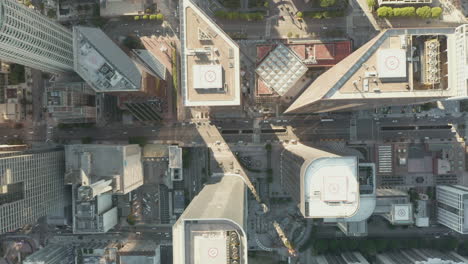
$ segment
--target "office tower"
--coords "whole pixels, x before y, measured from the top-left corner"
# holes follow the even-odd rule
[[[466,212],[468,205],[468,188],[463,186],[457,185],[450,186],[436,186],[437,212],[437,221],[441,224],[459,233],[464,234],[468,234],[468,220],[466,217]]]
[[[151,52],[142,50],[135,50],[130,57],[115,44],[102,30],[95,28],[79,26],[75,26],[73,30],[74,66],[75,70],[88,84],[95,92],[105,92],[112,93],[119,96],[119,103],[120,107],[125,109],[132,113],[133,116],[140,121],[154,121],[161,120],[161,109],[155,103],[159,93],[163,86],[166,72],[166,68]]]
[[[75,263],[74,260],[73,247],[70,245],[64,245],[48,244],[47,246],[35,252],[29,256],[24,259],[23,264],[70,264]]]
[[[206,14],[195,4],[190,0],[183,0],[181,3],[181,21],[180,25],[181,47],[181,81],[183,101],[184,106],[190,107],[195,106],[236,106],[240,105],[241,92],[240,75],[240,55],[238,45]]]
[[[64,208],[64,183],[63,179],[64,171],[64,154],[63,150],[57,149],[39,149],[37,150],[30,150],[4,153],[0,154],[0,234],[14,230],[26,224],[33,223],[39,218]]]
[[[398,251],[382,253],[377,255],[376,263],[379,264],[401,264],[399,263],[412,264],[464,264],[468,263],[468,259],[454,252],[445,253],[438,251],[430,249],[407,249]]]
[[[299,209],[305,218],[323,218],[323,222],[334,223],[348,236],[367,236],[367,220],[372,214],[376,205],[375,176],[375,165],[371,163],[359,163],[357,157],[349,156],[341,156],[301,144],[291,144],[286,146],[281,155],[280,174],[281,184],[286,191],[292,196],[293,200],[299,204]]]
[[[72,33],[66,28],[33,10],[23,5],[15,0],[0,0],[0,9],[1,13],[0,20],[2,24],[0,30],[0,59],[6,61],[20,64],[43,71],[54,73],[73,71],[73,54]]]
[[[141,186],[143,183],[143,175],[141,159],[141,148],[137,145],[106,145],[84,144],[78,144],[76,145],[66,145],[65,150],[66,166],[65,183],[73,185],[73,232],[77,234],[96,233],[105,233],[116,225],[118,221],[117,207],[112,198],[112,194],[122,195],[127,194]]]
[[[222,263],[234,263],[243,264],[247,263],[247,238],[244,229],[247,224],[247,189],[243,179],[240,175],[234,174],[225,174],[221,176],[213,176],[209,182],[205,184],[202,190],[192,201],[173,227],[173,250],[174,264]]]
[[[301,144],[294,144],[286,147],[281,154],[281,184],[286,191],[292,196],[293,200],[299,204],[299,208],[304,217],[309,218],[344,218],[353,216],[358,210],[359,206],[359,183],[357,178],[358,172],[358,161],[356,157],[341,157],[337,155]]]
[[[382,32],[320,76],[288,107],[286,113],[309,113],[366,109],[394,105],[403,105],[450,99],[464,99],[468,97],[467,51],[468,43],[467,32],[468,25],[463,25],[456,28],[423,28],[389,29]]]
[[[96,194],[97,189],[101,190],[105,189],[104,184],[110,188],[106,190],[116,194],[126,194],[140,187],[143,183],[143,176],[141,158],[141,148],[137,145],[113,145],[91,144],[77,144],[65,146],[66,162],[66,184],[77,184],[90,187],[93,190],[90,192]],[[105,192],[99,192],[98,195]]]

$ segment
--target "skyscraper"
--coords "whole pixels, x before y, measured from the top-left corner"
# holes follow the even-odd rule
[[[466,99],[468,95],[467,69],[468,25],[462,25],[456,28],[422,28],[390,29],[383,31],[347,57],[318,77],[287,109],[285,113],[311,113],[368,109],[386,106],[414,104],[446,99],[455,100]]]
[[[294,201],[298,203],[301,213],[307,218],[344,218],[353,216],[359,210],[359,201],[358,162],[357,157],[343,157],[324,151],[301,144],[289,145],[281,154],[281,184],[286,191],[290,194]]]
[[[468,188],[464,186],[456,185],[450,186],[437,186],[436,192],[437,202],[437,221],[441,224],[448,227],[457,232],[463,234],[468,234],[468,220],[466,214],[468,207]]]
[[[1,14],[0,19],[0,59],[6,61],[20,64],[40,70],[55,73],[73,71],[73,48],[72,33],[66,28],[33,10],[19,3],[15,0],[0,0],[0,10]]]
[[[247,213],[247,189],[243,179],[240,175],[234,174],[225,174],[219,177],[213,176],[210,182],[208,182],[197,196],[193,199],[188,207],[173,226],[173,253],[174,259],[173,263],[178,264],[195,264],[202,263],[206,264],[217,263],[230,263],[247,264],[247,238],[244,229],[246,225]]]
[[[16,229],[26,224],[35,222],[38,218],[49,214],[55,212],[63,207],[64,195],[64,152],[60,149],[40,149],[38,150],[29,150],[17,152],[0,153],[0,234]]]
[[[375,178],[375,165],[371,163],[359,163],[357,156],[342,156],[321,150],[301,144],[289,144],[281,154],[280,167],[281,184],[299,206],[301,212],[305,218],[323,218],[324,222],[334,223],[348,236],[367,236],[367,220],[373,213],[376,205]]]

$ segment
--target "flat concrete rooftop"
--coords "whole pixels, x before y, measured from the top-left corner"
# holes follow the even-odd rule
[[[344,218],[353,216],[357,211],[359,207],[359,184],[357,178],[357,157],[323,157],[311,161],[307,166],[304,173],[304,199],[306,204],[308,204],[308,216],[312,218]]]
[[[185,74],[185,81],[182,88],[184,97],[184,106],[213,106],[240,105],[240,78],[239,49],[236,43],[224,32],[202,11],[189,0],[185,0],[183,9],[184,23],[184,28],[180,33],[184,35],[182,38],[183,53],[182,68],[182,79]],[[195,76],[197,65],[221,65],[221,76],[212,76],[222,80],[223,89],[195,89],[194,85],[197,85],[196,79],[206,77],[204,76]],[[206,50],[204,54],[200,53],[194,54],[194,50]],[[200,41],[200,34],[204,36]],[[213,79],[210,74],[210,80]]]

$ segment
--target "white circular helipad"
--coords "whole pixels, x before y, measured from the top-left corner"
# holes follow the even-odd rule
[[[216,258],[218,255],[218,249],[216,248],[209,248],[208,251],[208,256],[211,258]]]
[[[332,183],[334,184],[329,184],[328,188],[330,193],[338,193],[339,191],[339,185],[337,184]]]
[[[385,61],[385,65],[388,70],[395,70],[399,68],[400,63],[399,59],[395,56],[388,56]]]
[[[206,82],[210,82],[211,83],[216,81],[216,73],[214,72],[215,71],[209,70],[205,72],[205,80]]]

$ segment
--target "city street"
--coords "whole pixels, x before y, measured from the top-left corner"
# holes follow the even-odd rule
[[[220,131],[225,141],[229,143],[237,143],[242,142],[246,143],[253,142],[254,134],[259,134],[261,143],[297,139],[303,142],[311,142],[328,140],[347,141],[357,141],[378,142],[404,139],[409,140],[434,139],[455,140],[455,134],[451,129],[442,127],[451,124],[464,124],[465,120],[464,116],[456,117],[449,116],[442,118],[435,118],[430,116],[417,118],[407,116],[395,118],[367,118],[355,120],[355,127],[351,125],[350,116],[346,114],[333,115],[332,121],[321,121],[321,117],[316,115],[285,117],[278,119],[265,120],[261,122],[260,129],[253,129],[253,123],[249,119],[213,120],[211,124],[204,122],[192,123],[176,123],[172,125],[135,127],[114,126],[110,127],[76,128],[62,130],[58,129],[53,129],[53,139],[58,140],[80,140],[84,137],[90,137],[97,141],[124,141],[133,136],[143,136],[150,140],[155,140],[165,142],[178,142],[195,145],[207,145],[198,131],[201,127],[213,127]],[[10,128],[0,128],[0,131],[11,131],[4,133],[16,133],[21,131]],[[36,136],[26,135],[26,139],[36,139]],[[415,127],[419,129],[408,130],[408,127]],[[462,138],[464,133],[462,129]]]

